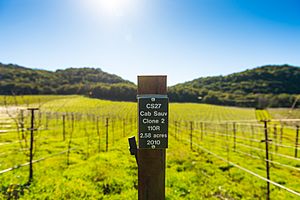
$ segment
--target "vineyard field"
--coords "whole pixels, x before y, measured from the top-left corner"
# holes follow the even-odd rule
[[[275,118],[282,119],[299,119],[300,117],[300,109],[294,109],[282,108],[279,108],[275,109],[268,109],[269,113]]]
[[[73,95],[69,96],[0,96],[0,199],[137,199],[137,165],[134,157],[129,154],[127,137],[137,136],[137,104],[133,102],[122,102],[93,99],[81,96]],[[297,155],[299,145],[295,144],[298,121],[290,124],[275,121],[286,116],[286,110],[273,109],[265,111],[258,111],[254,109],[187,103],[169,103],[169,146],[167,150],[166,173],[166,199],[266,199],[266,161],[270,162],[271,199],[300,199],[300,151]],[[29,165],[31,122],[31,112],[26,108],[39,108],[35,113],[34,121],[33,166],[33,179],[29,181]],[[267,131],[270,140],[268,149],[270,157],[266,160],[265,141],[265,131]],[[266,125],[261,120],[267,117],[269,121]],[[300,118],[296,113],[292,118]]]

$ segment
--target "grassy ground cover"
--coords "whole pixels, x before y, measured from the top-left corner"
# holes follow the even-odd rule
[[[39,129],[36,133],[35,154],[33,159],[48,158],[34,164],[34,179],[30,186],[25,186],[28,179],[28,167],[22,167],[0,175],[0,199],[14,198],[27,199],[137,199],[137,167],[134,157],[129,154],[127,141],[127,137],[137,133],[136,119],[137,115],[137,107],[136,103],[106,101],[76,96],[46,96],[14,97],[6,107],[16,107],[14,101],[19,101],[18,105],[24,105],[22,99],[30,99],[31,103],[25,103],[29,106],[39,106],[41,111],[36,114],[36,124]],[[266,183],[259,179],[204,151],[203,148],[235,163],[265,177],[264,143],[258,142],[264,138],[264,130],[260,124],[254,123],[258,117],[254,109],[248,109],[200,104],[170,104],[169,148],[167,152],[166,181],[166,199],[265,199]],[[270,131],[271,138],[282,146],[271,144],[270,149],[272,153],[271,179],[283,185],[299,192],[300,164],[299,159],[292,159],[294,150],[283,146],[291,145],[290,137],[293,133],[283,129],[283,138],[280,144],[280,127],[276,124],[278,135],[274,135],[274,123]],[[0,171],[19,164],[28,162],[28,144],[22,136],[22,131],[0,133]],[[296,197],[283,190],[271,185],[271,199],[296,199]],[[24,125],[28,128],[30,121],[30,113],[24,113]],[[190,143],[191,130],[189,123],[193,123],[192,138],[192,150]],[[10,127],[1,126],[1,130],[16,129],[14,125]],[[14,116],[20,121],[19,109]],[[25,137],[28,141],[29,131],[24,131]],[[260,116],[274,116],[263,112]],[[279,162],[290,167],[274,163]],[[289,156],[283,158],[280,154]],[[108,131],[108,139],[105,138]],[[236,136],[234,140],[234,129]],[[69,149],[69,159],[67,153]]]

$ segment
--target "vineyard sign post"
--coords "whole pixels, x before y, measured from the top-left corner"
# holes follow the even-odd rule
[[[137,159],[138,167],[138,200],[161,200],[165,199],[165,176],[166,154],[166,149],[168,146],[168,108],[167,85],[167,76],[138,76],[138,123],[139,130],[138,141]]]

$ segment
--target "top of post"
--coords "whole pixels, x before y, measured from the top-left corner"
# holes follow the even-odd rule
[[[27,108],[27,110],[39,110],[39,108]]]
[[[158,76],[150,75],[152,76],[147,75],[145,76],[138,76],[138,89],[137,94],[167,94],[167,76],[165,75],[156,75]]]

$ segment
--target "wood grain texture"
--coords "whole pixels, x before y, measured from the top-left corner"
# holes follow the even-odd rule
[[[165,200],[165,177],[166,155],[166,149],[139,149],[137,157],[138,159],[138,200]],[[138,95],[143,94],[167,94],[167,76],[138,76]]]
[[[138,90],[137,94],[167,94],[167,76],[163,76],[161,75],[159,76],[138,76]]]

